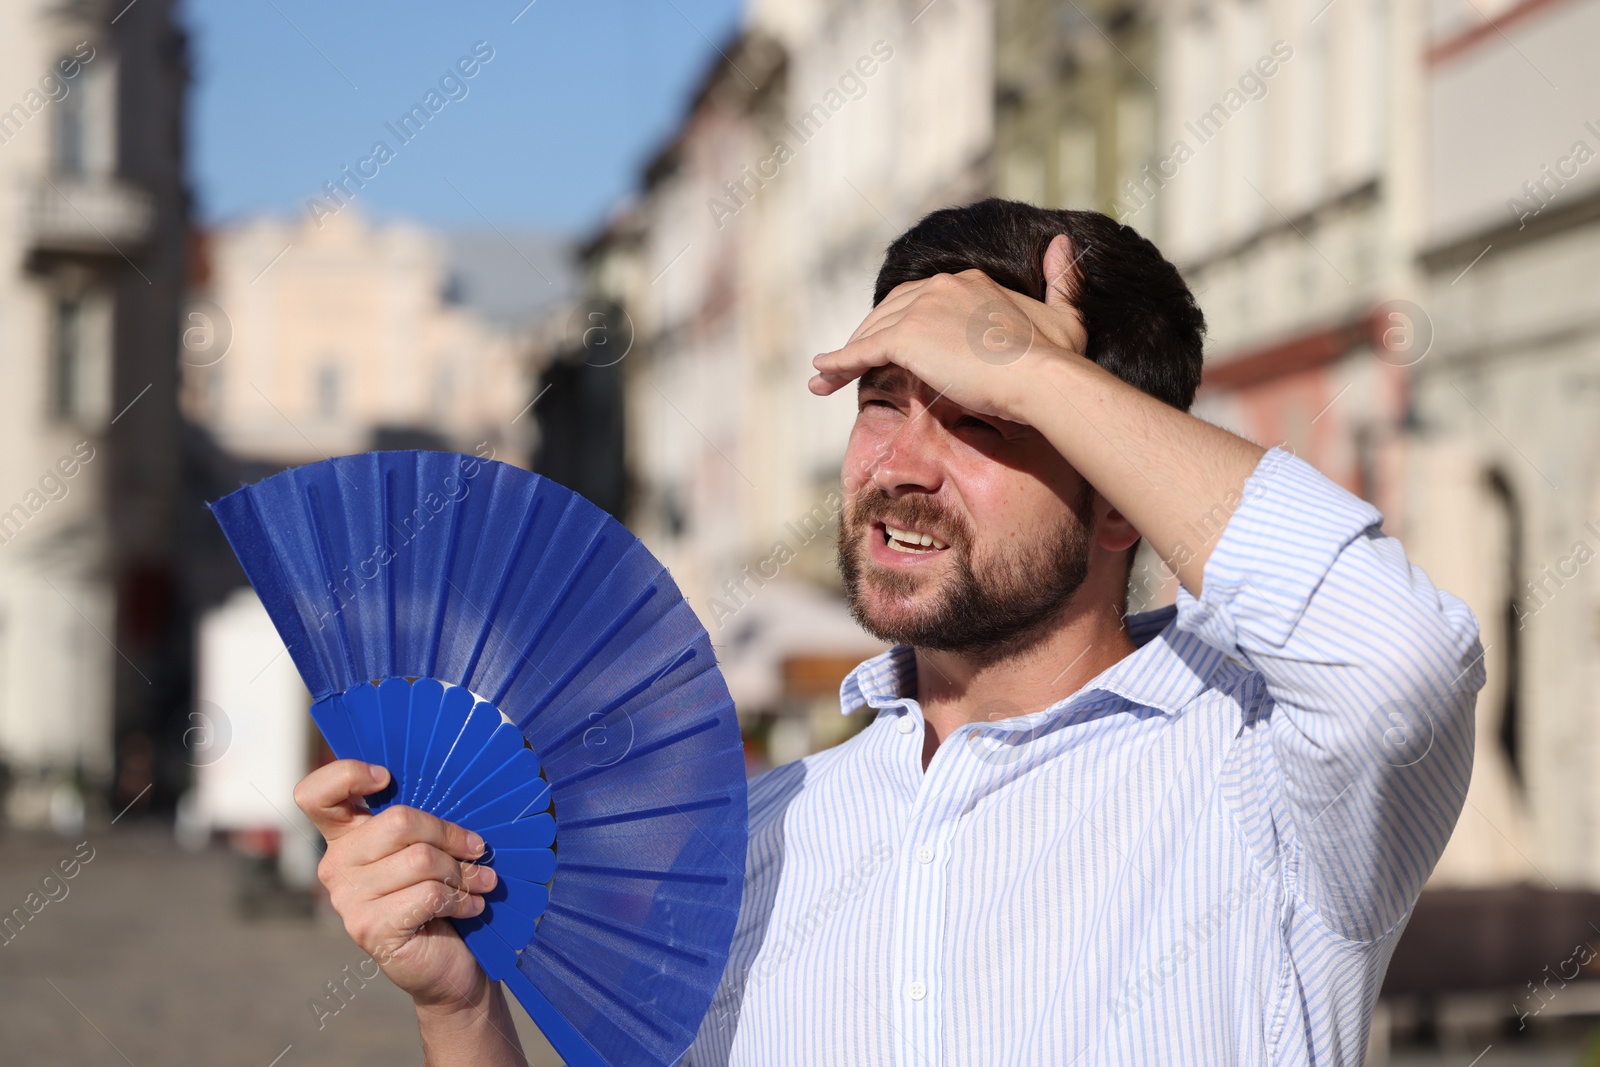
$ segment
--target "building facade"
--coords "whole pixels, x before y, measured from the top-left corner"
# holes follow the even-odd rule
[[[1470,226],[1441,238],[1438,213],[1467,214],[1462,188],[1484,186],[1482,116],[1510,113],[1487,79],[1473,91],[1456,86],[1470,49],[1498,48],[1502,67],[1521,62],[1487,17],[1519,23],[1551,3],[1421,6],[1368,0],[1346,3],[1162,0],[1138,4],[1060,5],[1034,0],[1001,0],[998,4],[996,191],[1051,207],[1097,207],[1149,235],[1184,272],[1205,311],[1209,329],[1204,380],[1194,412],[1259,442],[1289,448],[1385,512],[1386,526],[1442,586],[1461,593],[1479,614],[1492,663],[1479,714],[1478,758],[1465,812],[1430,886],[1488,886],[1536,877],[1529,851],[1539,833],[1526,795],[1527,699],[1528,670],[1506,630],[1508,566],[1500,561],[1514,535],[1501,517],[1515,481],[1499,470],[1488,482],[1462,441],[1430,426],[1423,399],[1471,414],[1444,379],[1438,345],[1472,318],[1441,320],[1440,307],[1478,307],[1459,285],[1436,297],[1437,274],[1468,251]],[[1135,572],[1130,611],[1171,600],[1174,585],[1147,550]],[[1505,197],[1520,188],[1508,172],[1475,195],[1502,219]],[[1576,137],[1583,131],[1570,107],[1560,114]],[[1569,177],[1562,208],[1580,200]],[[1521,81],[1540,81],[1525,63]]]
[[[744,29],[708,72],[680,128],[647,168],[638,194],[590,244],[587,255],[594,293],[623,309],[632,349],[622,362],[630,524],[669,567],[709,630],[735,697],[765,759],[782,762],[838,739],[837,683],[850,666],[883,647],[856,628],[839,597],[833,555],[840,498],[839,469],[855,408],[850,397],[816,398],[806,389],[812,354],[840,346],[869,311],[876,269],[888,242],[931,209],[969,201],[985,192],[992,131],[992,7],[981,0],[946,2],[767,0],[751,5]]]
[[[149,0],[125,12],[110,4],[19,0],[0,9],[0,341],[0,374],[8,407],[0,431],[0,755],[12,778],[6,813],[15,823],[73,825],[90,809],[170,800],[181,773],[157,762],[161,739],[180,728],[188,681],[188,638],[175,549],[180,471],[174,359],[184,276],[188,202],[183,173],[183,101],[187,84],[186,43],[167,0]]]
[[[533,397],[525,338],[452,297],[448,248],[442,235],[404,222],[372,223],[352,205],[328,218],[256,219],[219,229],[203,239],[204,266],[187,312],[183,366],[183,410],[230,454],[244,460],[289,466],[378,447],[434,447],[472,453],[484,442],[499,458],[526,465],[534,420],[520,416]]]
[[[1600,75],[1587,51],[1600,32],[1600,2],[1523,2],[1492,8],[1492,22],[1462,3],[1436,5],[1422,59],[1426,73],[1426,212],[1418,250],[1433,347],[1415,367],[1414,481],[1419,529],[1450,588],[1461,588],[1483,624],[1490,682],[1480,700],[1480,763],[1474,774],[1502,782],[1506,808],[1463,815],[1503,829],[1501,866],[1544,888],[1600,887],[1600,797],[1593,772],[1600,750],[1596,713],[1600,657],[1600,476],[1600,180]]]

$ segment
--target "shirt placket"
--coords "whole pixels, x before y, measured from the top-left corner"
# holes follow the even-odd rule
[[[942,1062],[942,1026],[946,1000],[954,992],[942,969],[949,885],[950,855],[961,805],[957,777],[961,770],[952,760],[935,758],[926,774],[920,767],[925,725],[914,703],[904,710],[897,728],[905,731],[907,757],[915,767],[919,786],[907,812],[906,833],[896,852],[896,895],[892,1005],[895,1025],[895,1064],[901,1067],[938,1067]],[[954,736],[943,743],[960,743]]]

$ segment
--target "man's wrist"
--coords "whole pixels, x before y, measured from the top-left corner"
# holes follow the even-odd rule
[[[450,1020],[459,1017],[481,1016],[490,1003],[498,984],[489,980],[487,975],[480,970],[471,986],[464,990],[458,989],[436,997],[413,996],[414,1006],[420,1019]]]
[[[423,1001],[414,998],[425,1062],[430,1067],[447,1067],[454,1064],[499,1065],[506,1067],[527,1067],[510,1011],[500,985],[484,976],[480,985],[467,995],[438,1001]]]
[[[1013,413],[1010,419],[1045,432],[1048,422],[1061,416],[1062,396],[1081,395],[1084,373],[1108,373],[1081,354],[1049,343],[1036,337],[1033,347],[1017,369],[1025,370],[1012,401]]]

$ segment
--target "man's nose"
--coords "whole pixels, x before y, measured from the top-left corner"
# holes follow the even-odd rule
[[[873,466],[872,478],[875,485],[891,496],[912,492],[935,493],[941,487],[943,476],[943,445],[939,424],[925,409],[919,408],[882,445],[882,451]]]

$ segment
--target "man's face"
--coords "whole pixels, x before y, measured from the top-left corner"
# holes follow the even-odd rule
[[[902,368],[889,364],[866,373],[858,386],[858,415],[848,444],[842,476],[845,501],[839,532],[839,563],[851,612],[867,632],[888,642],[988,656],[1019,650],[1048,634],[1088,575],[1093,490],[1035,429],[972,413],[945,400]]]

